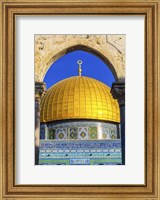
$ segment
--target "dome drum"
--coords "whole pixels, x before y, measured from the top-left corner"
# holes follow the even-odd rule
[[[41,130],[40,139],[55,140],[103,140],[107,140],[120,139],[119,126],[119,124],[115,124],[111,123],[98,121],[78,120],[71,120],[73,121],[60,122],[56,122],[42,123],[41,126]]]

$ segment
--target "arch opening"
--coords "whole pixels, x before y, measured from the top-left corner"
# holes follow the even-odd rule
[[[102,54],[101,58],[97,53],[90,49],[85,46],[81,46],[81,48],[78,44],[78,46],[69,48],[65,51],[61,52],[51,59],[54,61],[48,69],[43,79],[46,83],[48,89],[50,86],[63,79],[67,78],[71,76],[77,76],[78,74],[78,67],[77,60],[81,59],[83,60],[82,69],[82,75],[85,76],[89,76],[103,82],[109,86],[111,87],[111,82],[114,82],[118,80],[117,75],[111,63],[107,64],[109,62]],[[50,81],[49,86],[48,88],[48,86],[47,80],[51,80]]]

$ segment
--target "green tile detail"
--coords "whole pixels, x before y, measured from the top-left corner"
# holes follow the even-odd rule
[[[40,159],[40,163],[38,164],[56,164],[59,165],[57,164],[69,165],[69,159],[50,159],[52,160],[44,159]]]
[[[89,127],[89,139],[93,140],[97,139],[97,127]]]
[[[59,139],[63,139],[64,135],[65,134],[61,133],[59,135]]]
[[[78,131],[78,129],[74,127],[75,128],[69,128],[68,131],[68,139],[77,139]]]
[[[116,134],[114,130],[111,130],[110,135],[111,140],[112,139],[116,139]]]
[[[55,139],[55,129],[51,130],[49,130],[48,133],[48,139]]]

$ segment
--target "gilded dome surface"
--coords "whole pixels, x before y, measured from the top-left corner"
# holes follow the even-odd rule
[[[83,76],[75,76],[63,80],[57,83],[50,88],[47,92],[42,99],[41,104],[41,122],[47,122],[59,120],[72,119],[89,119],[102,120],[116,122],[120,122],[120,113],[119,106],[117,100],[113,99],[112,95],[111,95],[109,87],[103,83],[95,79]]]

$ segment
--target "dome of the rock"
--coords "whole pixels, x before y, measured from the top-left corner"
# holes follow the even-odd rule
[[[111,122],[120,122],[120,113],[119,106],[117,100],[113,99],[112,95],[111,95],[109,87],[103,83],[95,79],[89,77],[81,76],[75,76],[63,80],[57,83],[50,88],[46,93],[42,99],[41,104],[41,122],[49,122],[58,120],[77,119],[101,120]]]

